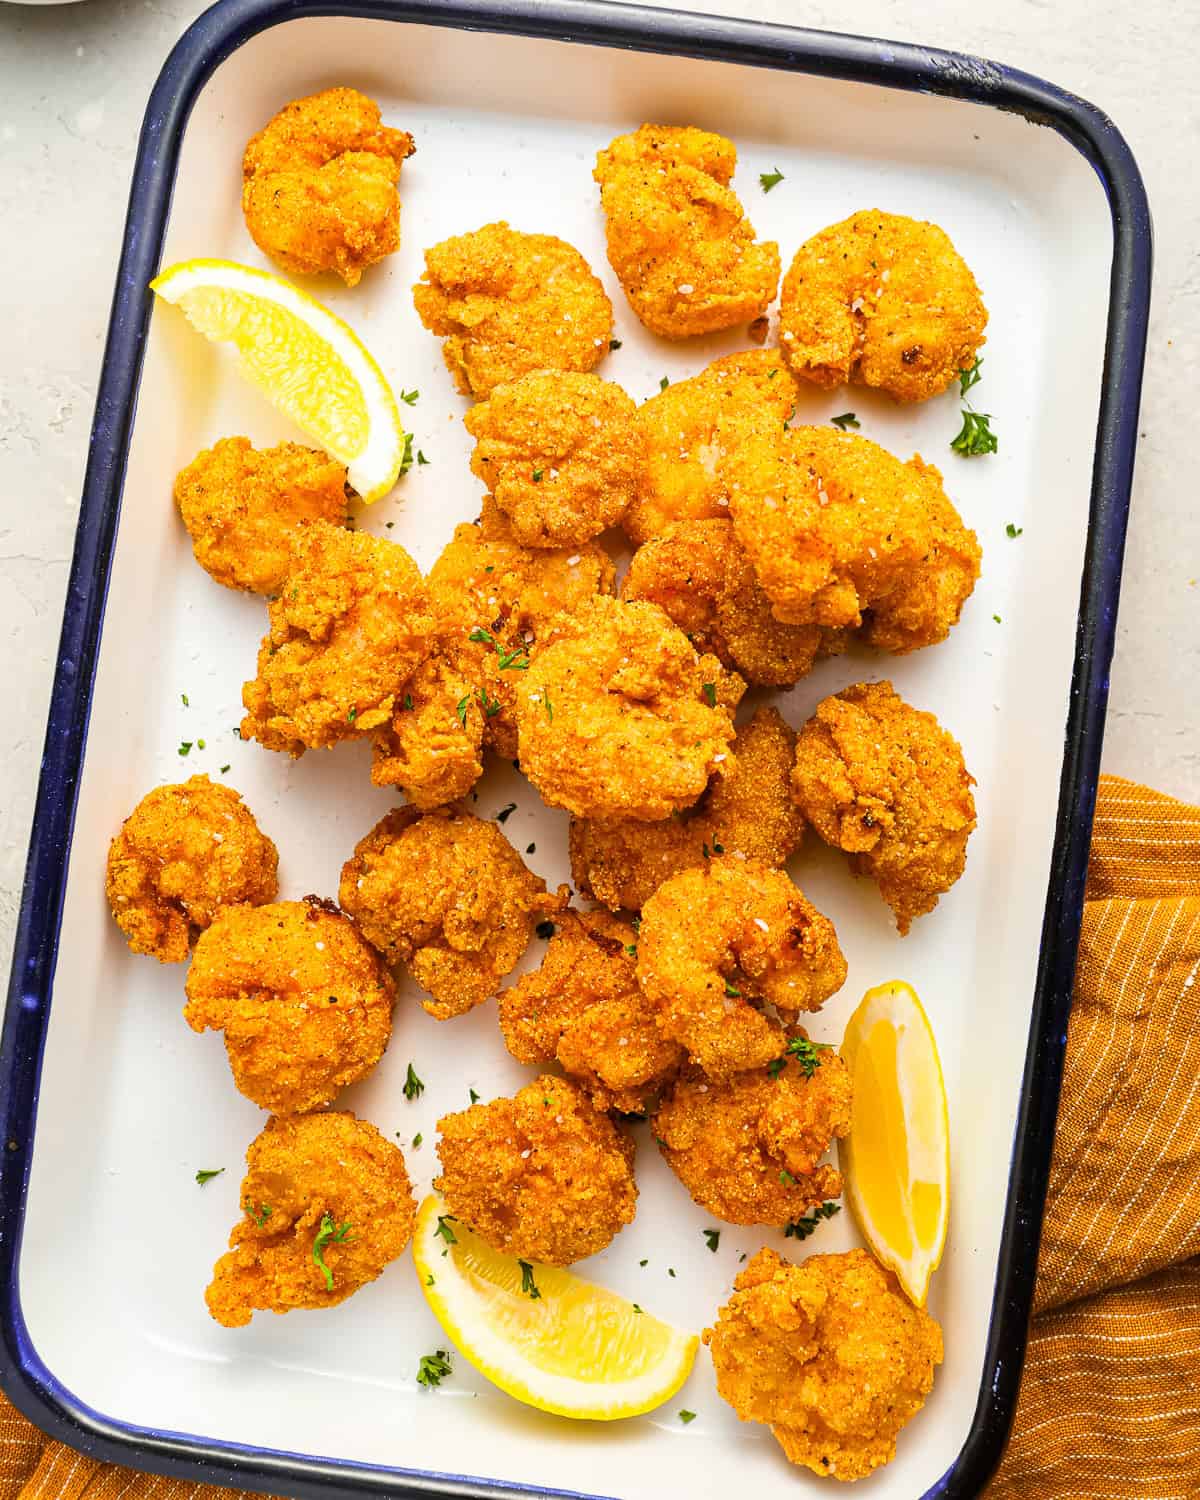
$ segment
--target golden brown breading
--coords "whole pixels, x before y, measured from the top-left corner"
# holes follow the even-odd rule
[[[763,1067],[784,1053],[788,1039],[783,1027],[756,1007],[770,1004],[786,1021],[805,1011],[815,1011],[842,986],[848,971],[832,923],[812,906],[787,876],[760,863],[725,854],[667,880],[644,905],[638,943],[638,982],[655,1009],[662,1034],[681,1043],[709,1077],[720,1080],[745,1069]]]
[[[421,809],[430,809],[465,797],[482,773],[483,714],[471,683],[456,670],[441,652],[436,652],[409,678],[404,695],[397,700],[390,725],[374,736],[371,781],[376,785],[401,787],[410,803]]]
[[[725,465],[734,527],[777,619],[790,623],[857,629],[867,643],[899,654],[945,639],[978,577],[981,552],[975,533],[966,527],[942,488],[940,471],[915,456],[905,464],[876,444],[856,434],[815,427],[780,429],[764,426]]]
[[[941,1328],[931,1316],[908,1301],[895,1278],[861,1248],[836,1255],[814,1255],[795,1266],[765,1247],[747,1264],[735,1281],[733,1293],[703,1337],[711,1350],[719,1392],[743,1420],[768,1424],[791,1462],[809,1467],[817,1475],[848,1481],[862,1478],[894,1457],[897,1434],[923,1405],[944,1352]]]
[[[471,459],[472,471],[486,484],[499,510],[506,516],[515,542],[529,548],[558,548],[584,543],[621,520],[636,481],[642,458],[642,436],[633,423],[635,404],[620,387],[593,374],[542,370],[500,387],[464,415],[464,423],[477,443]]]
[[[944,231],[935,224],[872,210],[860,212],[816,234],[800,247],[783,282],[780,327],[781,350],[798,377],[827,389],[849,382],[880,388],[900,402],[919,402],[941,393],[973,363],[989,319],[974,277]]]
[[[551,895],[540,878],[530,872],[497,826],[457,805],[424,813],[408,805],[386,815],[358,844],[341,872],[340,901],[391,965],[402,965],[431,998],[421,1001],[426,1011],[440,1021],[462,1014],[493,995],[525,950],[538,920],[567,906],[566,887]]]
[[[525,974],[499,996],[499,1020],[507,1047],[518,1061],[540,1065],[555,1061],[588,1093],[598,1109],[641,1114],[650,1098],[683,1060],[682,1048],[662,1038],[636,982],[636,940],[633,928],[606,913],[566,911],[557,919],[540,968]]]
[[[163,785],[144,795],[111,842],[107,858],[105,889],[110,908],[132,952],[154,956],[162,963],[186,960],[191,941],[213,921],[220,907],[241,903],[257,904],[272,901],[277,892],[277,847],[259,828],[253,815],[234,788],[212,783],[206,775],[194,775],[186,783]]]
[[[292,563],[279,596],[269,607],[270,628],[258,652],[258,676],[243,686],[242,737],[294,756],[347,739],[364,737],[389,724],[408,679],[432,649],[433,623],[421,574],[408,553],[398,544],[316,521],[299,529]]]
[[[727,1223],[784,1226],[801,1218],[814,1206],[840,1195],[843,1181],[834,1166],[819,1161],[834,1139],[848,1134],[851,1120],[851,1075],[834,1050],[807,1048],[798,1057],[789,1052],[766,1069],[750,1069],[718,1084],[694,1068],[678,1080],[654,1116],[653,1129],[663,1155],[696,1203]],[[789,1042],[804,1043],[807,1035],[799,1029]]]
[[[320,519],[343,526],[348,514],[345,466],[320,451],[289,442],[257,451],[246,437],[221,438],[211,449],[204,450],[175,478],[174,497],[192,541],[195,559],[220,585],[267,595],[279,594],[291,562],[293,541],[301,523]]]
[[[415,307],[426,329],[444,338],[443,357],[460,393],[484,400],[497,386],[538,370],[591,371],[609,351],[612,328],[612,304],[598,279],[577,249],[555,236],[523,233],[501,221],[443,241],[425,252],[426,271],[413,290]]]
[[[378,1064],[390,1037],[395,988],[385,966],[357,928],[333,903],[309,896],[305,901],[222,908],[198,942],[187,978],[184,1018],[195,1031],[222,1030],[236,1088],[261,1107],[280,1114],[302,1113],[330,1102],[342,1088],[366,1076]]]
[[[510,1098],[498,1098],[443,1117],[437,1124],[441,1135],[437,1148],[443,1171],[433,1186],[445,1196],[450,1211],[498,1252],[551,1265],[565,1266],[603,1250],[635,1216],[637,1193],[633,1172],[634,1145],[572,1082],[543,1074]]]
[[[620,524],[635,546],[663,533],[672,523],[728,516],[728,498],[721,472],[721,460],[737,449],[743,425],[768,420],[784,425],[794,410],[800,387],[777,350],[754,350],[723,356],[687,380],[672,383],[638,407],[635,422],[643,437],[645,452],[636,491]]]
[[[403,161],[416,150],[410,134],[381,125],[379,106],[352,88],[333,88],[288,103],[247,145],[243,161],[243,210],[249,231],[258,247],[290,273],[303,275],[334,271],[351,287],[360,280],[363,270],[398,248],[400,207],[396,184]]]
[[[930,911],[964,872],[967,840],[976,825],[972,778],[965,768],[961,747],[932,714],[905,704],[887,680],[872,684],[856,684],[822,701],[799,734],[792,783],[798,805],[825,842],[848,853],[854,872],[873,878],[894,914],[901,935],[908,932],[913,918]]]
[[[550,806],[564,807],[578,816],[659,819],[694,802],[728,749],[734,733],[730,697],[735,706],[743,685],[713,658],[700,656],[657,606],[596,596],[550,626],[516,695],[520,766]]]
[[[375,1278],[404,1251],[412,1235],[416,1210],[403,1154],[372,1125],[347,1112],[332,1111],[287,1118],[272,1117],[246,1152],[248,1170],[240,1188],[244,1217],[230,1232],[230,1250],[218,1260],[205,1298],[213,1318],[227,1328],[247,1325],[256,1309],[282,1314],[294,1309],[336,1306]]]
[[[755,241],[754,231],[730,185],[738,157],[732,141],[697,128],[645,124],[632,134],[619,136],[598,154],[593,176],[600,185],[609,260],[641,322],[651,331],[667,338],[680,339],[745,324],[761,316],[775,296],[781,271],[778,244]]]

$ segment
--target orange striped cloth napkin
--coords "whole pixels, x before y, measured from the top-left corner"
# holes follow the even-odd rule
[[[1200,1495],[1200,982],[1200,810],[1116,777],[1101,780],[1063,1093],[1028,1357],[1012,1439],[986,1500],[1196,1500]],[[0,1399],[0,1500],[219,1500],[227,1492],[96,1463],[43,1436]]]

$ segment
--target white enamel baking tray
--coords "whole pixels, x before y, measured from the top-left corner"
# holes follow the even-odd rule
[[[850,976],[812,1028],[834,1042],[865,988],[898,977],[917,987],[936,1026],[949,1093],[953,1138],[952,1233],[929,1305],[946,1330],[946,1358],[928,1405],[902,1436],[896,1461],[863,1486],[877,1498],[973,1493],[998,1454],[1019,1371],[1073,958],[1132,455],[1150,243],[1139,182],[1118,135],[1087,106],[1004,70],[902,48],[605,6],[371,7],[369,15],[302,15],[264,0],[234,0],[209,13],[170,61],[148,116],[87,497],[5,1041],[5,1384],[18,1403],[77,1446],[162,1470],[293,1493],[492,1494],[495,1485],[645,1500],[801,1493],[818,1482],[789,1467],[766,1429],[740,1424],[717,1396],[706,1350],[681,1395],[654,1415],[615,1425],[574,1424],[521,1408],[459,1360],[436,1393],[416,1386],[417,1358],[446,1341],[424,1304],[408,1256],[340,1308],[222,1329],[207,1316],[202,1290],[237,1213],[243,1153],[264,1117],[232,1088],[220,1035],[194,1036],[181,1019],[183,970],[130,956],[106,910],[101,873],[108,840],[145,789],[202,770],[239,788],[281,851],[281,895],[332,894],[352,845],[396,799],[369,786],[366,746],[309,754],[298,764],[239,740],[240,694],[266,620],[261,600],[220,589],[196,566],[170,497],[173,474],[203,446],[234,432],[265,444],[298,435],[169,309],[154,310],[137,385],[147,277],[160,262],[215,255],[263,265],[239,213],[242,145],[284,101],[339,82],[361,87],[418,145],[402,176],[402,248],[351,292],[324,281],[313,288],[362,333],[396,387],[421,392],[406,416],[427,459],[359,523],[406,545],[424,569],[480,500],[461,417],[465,407],[410,302],[425,246],[498,217],[580,247],[613,296],[620,347],[600,368],[639,400],[747,343],[742,333],[670,345],[641,330],[608,267],[591,167],[597,148],[644,120],[700,124],[732,136],[741,153],[736,185],[761,236],[779,240],[785,263],[807,235],[863,206],[936,220],[973,266],[992,314],[976,405],[992,414],[1000,453],[967,462],[948,451],[960,417],[956,395],[906,410],[859,389],[805,396],[797,421],[853,410],[872,439],[935,462],[984,550],[982,579],[948,643],[900,660],[862,653],[825,662],[780,704],[798,726],[821,697],[857,679],[885,677],[959,736],[977,783],[978,822],[964,879],[901,941],[876,891],[812,838],[791,873],[837,926]],[[846,1214],[799,1249],[777,1232],[722,1227],[716,1254],[700,1232],[716,1223],[694,1206],[638,1126],[638,1220],[582,1271],[697,1331],[713,1318],[746,1251],[840,1250],[856,1242]],[[531,1076],[504,1052],[492,1003],[453,1023],[436,1024],[403,986],[390,1050],[374,1075],[340,1099],[401,1142],[419,1194],[435,1173],[436,1118]],[[568,878],[565,823],[507,763],[479,783],[479,814],[518,804],[503,830],[551,885]],[[410,1060],[427,1086],[416,1102],[401,1093]],[[778,169],[784,180],[764,196],[757,174]],[[200,1191],[198,1167],[226,1172]]]

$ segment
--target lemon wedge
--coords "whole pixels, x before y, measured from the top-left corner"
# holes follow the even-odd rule
[[[646,1413],[670,1398],[685,1383],[694,1363],[699,1339],[646,1313],[614,1293],[562,1269],[519,1261],[495,1252],[458,1220],[449,1217],[444,1199],[432,1194],[421,1204],[413,1244],[414,1261],[426,1299],[446,1334],[469,1362],[501,1390],[527,1405],[566,1417],[607,1421]]]
[[[848,1023],[840,1052],[854,1083],[851,1133],[839,1143],[839,1160],[845,1180],[845,1196],[858,1227],[879,1260],[894,1271],[913,1303],[924,1306],[932,1273],[940,1262],[947,1234],[949,1199],[949,1136],[947,1098],[935,1038],[918,996],[908,984],[896,980],[869,990]]]
[[[180,307],[193,326],[211,340],[234,343],[243,374],[330,454],[347,466],[349,482],[367,504],[379,499],[394,486],[402,465],[406,438],[394,396],[380,368],[350,327],[311,296],[271,273],[223,260],[195,259],[168,267],[149,286],[165,302]]]

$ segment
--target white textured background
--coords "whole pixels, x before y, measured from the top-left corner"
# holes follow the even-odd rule
[[[139,123],[148,91],[170,46],[203,7],[190,0],[106,0],[38,9],[0,2],[0,637],[5,647],[0,739],[0,966],[7,967],[102,346]],[[1200,798],[1200,642],[1197,638],[1200,513],[1196,498],[1200,300],[1200,177],[1195,158],[1200,132],[1200,8],[1191,0],[1005,0],[969,7],[960,0],[812,0],[700,0],[693,8],[922,42],[976,52],[1038,73],[1106,108],[1127,136],[1146,176],[1157,229],[1155,297],[1141,426],[1142,434],[1105,753],[1106,768],[1195,800]],[[1092,434],[1064,432],[1063,441],[1090,443]]]

